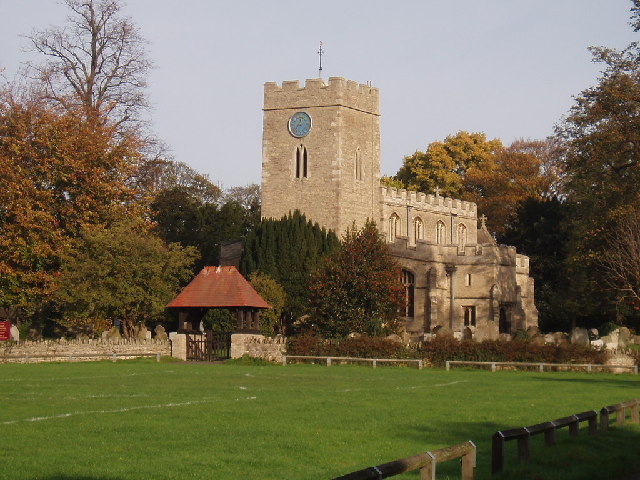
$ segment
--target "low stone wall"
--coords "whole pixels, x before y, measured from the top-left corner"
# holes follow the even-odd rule
[[[169,340],[154,340],[121,339],[115,340],[89,339],[66,340],[53,340],[8,342],[0,342],[0,363],[17,362],[23,362],[27,359],[31,362],[65,361],[70,357],[72,361],[84,361],[104,359],[115,354],[120,358],[145,354],[159,354],[165,356],[171,356],[171,344]],[[56,356],[52,358],[45,357]]]
[[[233,334],[231,338],[231,358],[239,358],[245,355],[255,358],[260,358],[269,361],[281,363],[286,350],[286,338],[282,337],[266,337],[262,335],[250,334]]]

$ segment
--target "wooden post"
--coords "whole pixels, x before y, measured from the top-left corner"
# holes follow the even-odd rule
[[[446,371],[450,371],[450,361],[446,361]]]
[[[593,415],[595,416],[589,418],[588,421],[588,430],[589,434],[596,434],[597,432],[597,415]]]
[[[505,442],[502,433],[498,431],[492,437],[492,475],[503,471],[504,464],[504,446]]]
[[[373,358],[372,363],[373,368],[376,368],[377,364],[377,360],[375,358],[374,360]]]
[[[494,372],[496,371],[496,363],[494,362],[492,362],[491,367],[491,371]]]
[[[159,364],[161,357],[161,356],[159,352],[157,353],[156,354],[156,360]]]
[[[327,357],[326,362],[327,367],[330,367],[332,363],[331,358],[332,357]]]
[[[630,407],[631,409],[631,421],[634,423],[639,423],[640,421],[639,417],[638,404],[638,400],[636,400],[636,402]]]
[[[539,371],[542,372],[544,371],[544,365],[545,364],[541,363],[539,365]]]
[[[470,441],[469,442],[472,448],[469,452],[462,457],[462,465],[461,480],[475,480],[476,466],[476,447],[474,443]]]
[[[418,369],[421,370],[422,370],[423,366],[423,360],[421,359],[419,360],[418,361]]]
[[[573,418],[574,416],[575,421],[569,424],[569,435],[572,436],[578,436],[579,430],[579,422],[578,418],[574,415]]]
[[[609,424],[609,413],[606,407],[603,407],[600,412],[600,431],[604,431],[608,430]]]
[[[549,422],[553,425],[553,428],[550,428],[544,432],[545,442],[545,444],[550,446],[555,445],[556,441],[556,437],[555,433],[556,433],[555,425],[553,422]]]
[[[616,425],[621,426],[625,425],[625,415],[626,411],[624,406],[622,407],[618,407],[616,411]]]
[[[434,456],[431,452],[425,452],[432,460],[420,469],[420,480],[436,480],[436,460]]]
[[[282,357],[282,362],[283,366],[286,366],[287,364],[287,357],[288,356],[284,355]]]
[[[115,363],[117,359],[117,354],[115,353],[113,353],[112,358],[112,362],[114,362]]]
[[[517,439],[518,447],[518,459],[520,463],[526,462],[530,457],[530,435],[529,434],[521,436]]]

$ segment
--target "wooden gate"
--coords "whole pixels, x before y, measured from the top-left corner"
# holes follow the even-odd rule
[[[231,332],[215,332],[210,330],[203,333],[186,333],[187,353],[187,360],[196,361],[218,361],[230,358],[231,338]]]

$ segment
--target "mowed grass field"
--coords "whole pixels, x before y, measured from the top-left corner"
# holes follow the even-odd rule
[[[490,478],[491,435],[497,430],[528,425],[640,397],[640,377],[631,375],[463,370],[415,369],[396,367],[331,366],[301,365],[274,366],[192,364],[139,360],[114,363],[0,364],[0,479],[92,480],[175,479],[328,479],[362,468],[473,439],[478,447],[478,479]],[[545,457],[549,451],[561,456],[567,431],[558,432],[559,445],[548,450],[534,442],[533,457]],[[459,474],[458,462],[439,466],[439,478],[456,478]],[[515,464],[515,442],[509,442],[506,464]],[[639,428],[630,427],[621,441],[640,437]],[[419,478],[414,473],[401,478]]]

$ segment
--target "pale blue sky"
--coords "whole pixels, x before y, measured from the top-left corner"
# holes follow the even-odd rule
[[[226,187],[260,182],[262,119],[262,90],[264,82],[314,78],[318,76],[318,43],[324,42],[323,77],[340,76],[363,83],[369,81],[381,90],[382,174],[395,174],[405,156],[460,130],[481,131],[508,144],[516,138],[545,138],[573,103],[573,96],[596,82],[600,66],[593,64],[587,46],[600,45],[621,48],[637,38],[628,25],[630,0],[330,0],[314,1],[128,0],[123,11],[132,17],[150,43],[148,52],[156,67],[150,77],[153,129],[171,148],[176,160],[183,161]],[[21,51],[28,43],[18,35],[62,23],[67,13],[63,5],[54,0],[0,0],[0,67],[10,79],[29,54]]]

